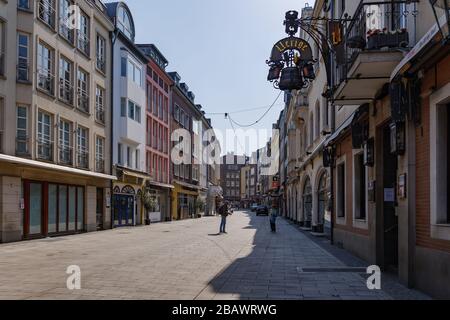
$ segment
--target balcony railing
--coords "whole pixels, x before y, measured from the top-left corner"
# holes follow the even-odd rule
[[[22,62],[20,60],[17,66],[17,80],[20,81],[28,81],[30,80],[29,75],[29,64],[26,62]],[[0,63],[1,65],[1,61]]]
[[[79,168],[88,169],[89,167],[89,154],[87,150],[83,148],[79,148],[77,151],[77,164]]]
[[[89,113],[89,96],[86,91],[82,90],[83,89],[78,88],[77,96],[78,103],[77,105],[78,109],[79,109],[87,113]]]
[[[347,73],[361,52],[376,50],[383,48],[387,48],[396,49],[409,47],[409,40],[408,27],[414,24],[418,14],[418,12],[415,7],[417,5],[415,0],[394,0],[390,1],[379,1],[369,2],[361,1],[354,14],[345,31],[343,55],[338,57],[337,78],[338,82],[345,80]]]
[[[53,143],[51,140],[45,139],[38,139],[37,144],[37,158],[41,160],[52,161],[53,159]]]
[[[60,19],[59,28],[59,34],[68,41],[72,44],[74,43],[74,30],[68,26],[68,21],[65,19]]]
[[[0,52],[0,75],[5,75],[5,53],[1,51]]]
[[[104,73],[106,72],[106,64],[105,57],[101,55],[97,55],[96,60],[96,65],[97,69],[98,69]]]
[[[23,155],[29,155],[28,144],[29,146],[29,140],[28,136],[20,136],[16,137],[16,154],[20,156]]]
[[[60,78],[59,81],[59,93],[60,99],[61,99],[65,102],[71,104],[73,104],[73,91],[74,89],[72,83],[66,79]]]
[[[73,148],[68,145],[59,144],[59,162],[64,165],[73,165]]]
[[[90,52],[90,42],[88,36],[83,33],[79,30],[77,32],[77,47],[84,53],[89,56]]]
[[[47,70],[38,70],[37,79],[37,87],[51,95],[55,94],[54,93],[54,75],[52,74]]]
[[[49,0],[41,0],[39,1],[38,10],[38,16],[40,20],[41,20],[52,28],[54,29],[55,27],[55,10],[53,5],[54,5],[53,1]]]
[[[98,158],[100,157],[96,158],[95,164],[95,168],[96,172],[103,173],[105,172],[105,162],[103,158]]]
[[[101,105],[97,103],[96,106],[96,120],[101,123],[104,124],[105,124],[105,114],[103,105]]]

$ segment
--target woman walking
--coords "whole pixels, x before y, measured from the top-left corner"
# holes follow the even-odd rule
[[[273,199],[270,213],[270,220],[271,232],[274,233],[276,232],[276,220],[278,216],[278,201],[277,199]]]

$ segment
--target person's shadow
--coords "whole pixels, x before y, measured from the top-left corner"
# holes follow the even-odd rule
[[[220,233],[216,233],[218,234],[208,234],[208,236],[212,237],[219,236],[222,234]]]

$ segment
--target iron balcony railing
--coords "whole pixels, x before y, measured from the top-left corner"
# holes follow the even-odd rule
[[[105,160],[102,158],[101,157],[97,157],[95,163],[95,168],[96,172],[103,173],[105,172]]]
[[[97,69],[98,69],[104,73],[106,72],[106,64],[105,57],[102,55],[98,55],[97,53],[96,62]]]
[[[88,37],[80,30],[78,30],[77,33],[77,47],[84,53],[89,56],[90,50],[90,42]]]
[[[52,95],[54,94],[54,76],[49,70],[41,69],[42,70],[38,70],[37,77],[37,87],[42,90]]]
[[[77,96],[78,105],[77,103],[78,110],[79,109],[87,113],[89,113],[89,96],[86,91],[78,87]]]
[[[49,26],[54,29],[55,27],[55,14],[54,1],[50,0],[39,0],[38,9],[38,16],[40,20],[41,20]]]
[[[89,167],[89,154],[86,148],[78,148],[77,153],[77,164],[79,168],[88,169]]]
[[[25,135],[20,135],[16,137],[16,154],[20,156],[27,155],[29,155],[29,148],[28,150],[29,142],[29,137]]]
[[[417,4],[417,0],[391,0],[389,1],[361,1],[350,21],[344,29],[344,42],[342,51],[336,54],[337,66],[337,84],[345,80],[349,71],[359,54],[364,51],[379,50],[383,48],[397,49],[410,47],[408,30],[415,24],[418,15]]]
[[[53,142],[50,140],[42,138],[39,138],[37,142],[37,158],[41,160],[52,161],[53,159]]]
[[[19,62],[17,65],[17,80],[20,81],[29,81],[29,66],[28,62],[20,61]]]
[[[60,78],[59,81],[59,97],[65,102],[69,104],[73,104],[73,93],[74,89],[72,83],[66,79]]]
[[[59,148],[59,161],[61,164],[68,165],[73,165],[73,148],[69,145],[65,145],[67,144],[60,143]]]
[[[72,44],[74,43],[74,31],[68,24],[68,18],[62,18],[58,21],[60,21],[59,26],[59,34],[68,41]]]
[[[97,102],[96,105],[96,120],[101,123],[104,124],[105,124],[105,114],[103,105],[102,105]]]
[[[0,75],[4,76],[5,74],[5,53],[1,51],[0,52]]]

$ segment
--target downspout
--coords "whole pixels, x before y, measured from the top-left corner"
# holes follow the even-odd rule
[[[110,92],[110,114],[111,118],[110,123],[110,167],[111,175],[113,172],[114,156],[113,152],[114,142],[113,136],[114,128],[114,52],[114,48],[115,42],[117,38],[117,33],[115,31],[110,32],[111,48],[111,56],[110,83],[111,87]],[[114,216],[113,193],[114,183],[112,179],[110,183],[111,187],[110,196],[111,197],[110,202],[111,214],[110,212],[111,218],[111,229],[115,228],[114,227]]]

